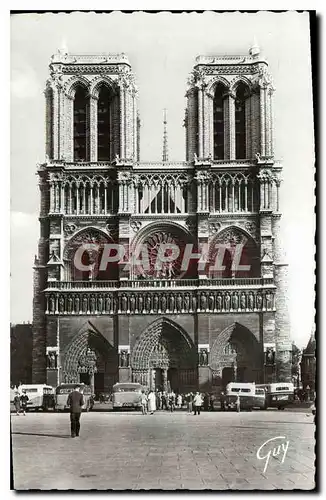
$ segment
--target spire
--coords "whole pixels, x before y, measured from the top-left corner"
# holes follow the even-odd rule
[[[168,160],[168,148],[167,129],[167,116],[166,109],[164,109],[164,117],[163,122],[164,126],[163,135],[163,151],[162,160],[163,162],[167,162]]]

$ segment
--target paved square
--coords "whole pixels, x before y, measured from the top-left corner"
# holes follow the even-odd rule
[[[167,489],[214,490],[237,489],[302,489],[309,490],[314,488],[314,436],[315,428],[312,415],[298,412],[258,411],[238,414],[218,412],[206,413],[196,416],[183,412],[169,413],[161,412],[144,416],[137,412],[115,413],[96,412],[84,413],[81,418],[81,437],[70,439],[69,413],[29,413],[26,417],[11,415],[12,433],[14,484],[15,490],[38,489],[119,489]],[[270,457],[266,472],[264,473],[265,460],[259,460],[256,455],[259,448],[265,441],[278,436],[285,436],[285,440],[279,440],[264,447],[260,455],[265,456],[269,450],[276,450]],[[283,464],[283,449],[276,455],[278,445],[286,441],[290,441]]]

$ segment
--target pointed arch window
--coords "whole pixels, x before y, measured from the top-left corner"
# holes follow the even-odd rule
[[[83,86],[79,85],[76,89],[75,93],[73,111],[73,124],[74,146],[74,161],[78,162],[81,161],[89,161],[90,157],[89,130],[89,100],[87,90]]]
[[[98,143],[98,161],[106,161],[111,159],[111,140],[112,118],[112,94],[109,88],[105,85],[103,85],[99,92],[98,106],[97,110],[98,138],[97,145]]]
[[[248,96],[248,89],[246,85],[242,83],[240,83],[236,91],[235,110],[235,127],[236,149],[236,159],[246,159],[246,123],[245,102]]]
[[[224,126],[224,119],[225,121],[224,112],[224,95],[226,90],[224,86],[219,83],[216,87],[213,102],[213,114],[214,146],[214,159],[218,160],[225,158],[224,137],[225,137]]]

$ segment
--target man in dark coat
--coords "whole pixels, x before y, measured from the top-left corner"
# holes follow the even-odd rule
[[[80,386],[76,386],[73,391],[69,395],[67,400],[67,404],[70,408],[71,435],[72,438],[79,436],[80,428],[80,419],[82,408],[84,401]]]

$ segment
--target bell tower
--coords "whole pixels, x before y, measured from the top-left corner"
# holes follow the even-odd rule
[[[55,384],[63,380],[61,369],[63,365],[61,354],[68,339],[63,336],[64,325],[63,316],[91,312],[97,294],[73,294],[68,296],[63,290],[74,289],[72,284],[76,280],[88,280],[90,285],[97,270],[91,251],[87,256],[87,263],[93,267],[93,272],[77,271],[72,264],[73,249],[82,243],[95,243],[103,245],[108,242],[119,239],[124,220],[117,217],[119,210],[119,184],[121,175],[125,175],[139,156],[139,119],[137,109],[137,89],[129,61],[125,54],[82,55],[70,54],[64,46],[51,59],[49,67],[50,73],[45,92],[46,108],[46,161],[38,167],[41,203],[39,251],[34,266],[33,337],[34,341],[33,364],[33,381]],[[54,354],[57,361],[46,366],[46,355],[53,359]],[[112,269],[110,277],[117,278],[118,270]],[[124,198],[122,211],[127,210],[128,200]],[[98,309],[103,308],[104,298],[101,298]],[[112,296],[108,295],[107,299],[111,304]],[[84,302],[85,311],[81,308]]]
[[[259,338],[264,350],[273,349],[275,353],[275,366],[264,365],[264,381],[291,379],[289,320],[286,302],[286,280],[287,266],[282,255],[280,237],[280,209],[279,192],[282,166],[274,159],[273,134],[273,100],[274,88],[267,62],[255,43],[247,55],[233,56],[198,56],[193,70],[188,81],[187,106],[185,120],[187,161],[194,162],[197,172],[197,188],[198,240],[211,246],[213,237],[212,230],[217,233],[229,226],[241,228],[254,240],[258,250],[255,266],[251,260],[251,270],[247,277],[260,277],[267,289],[255,292],[256,309],[262,311],[259,316],[260,326]],[[230,239],[235,237],[233,230],[229,234]]]

